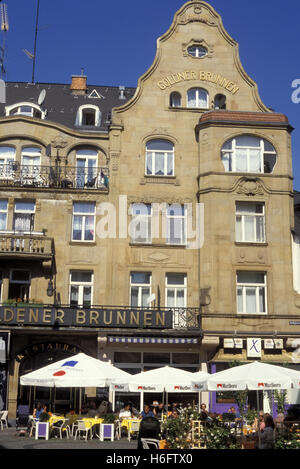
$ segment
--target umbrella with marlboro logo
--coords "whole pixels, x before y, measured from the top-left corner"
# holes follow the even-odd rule
[[[171,392],[193,392],[192,387],[192,382],[193,374],[183,370],[167,366],[164,367],[144,372],[131,376],[127,383],[130,391],[133,392],[164,392],[162,391]]]
[[[270,390],[284,390],[293,388],[300,389],[300,372],[289,368],[258,362],[254,362],[245,365],[237,366],[210,376],[208,380],[195,380],[193,384],[196,386],[206,385],[209,391],[229,391],[252,390],[261,390],[265,391]]]

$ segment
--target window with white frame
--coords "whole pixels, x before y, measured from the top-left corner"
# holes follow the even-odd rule
[[[152,204],[131,204],[131,211],[132,219],[130,225],[130,230],[131,242],[136,243],[146,243],[151,244],[152,240]]]
[[[242,271],[237,273],[237,309],[239,314],[267,314],[267,277],[266,273],[262,272],[250,272]]]
[[[98,171],[98,151],[94,149],[85,148],[83,149],[78,149],[76,152],[76,187],[81,188],[91,185],[97,177]]]
[[[96,208],[96,204],[92,202],[74,202],[73,206],[72,241],[81,241],[90,242],[95,240],[95,222]]]
[[[15,104],[8,106],[7,105],[5,109],[6,111],[6,116],[19,115],[38,118],[45,119],[46,115],[46,110],[41,108],[39,105],[33,103],[23,102],[21,103]]]
[[[265,243],[266,239],[265,232],[265,203],[258,203],[236,202],[236,242]]]
[[[226,172],[266,173],[272,173],[276,162],[276,151],[272,144],[265,140],[259,137],[251,135],[241,135],[226,142],[222,148],[222,161]]]
[[[35,201],[19,200],[15,201],[13,221],[13,230],[17,232],[21,232],[25,233],[34,231],[35,206]]]
[[[0,146],[0,179],[13,179],[14,173],[14,169],[16,154],[16,150],[14,147],[6,146]]]
[[[187,278],[186,274],[176,273],[166,273],[166,308],[185,308],[187,305]]]
[[[4,231],[7,230],[7,223],[8,205],[8,200],[5,200],[1,199],[0,202],[0,231]]]
[[[77,307],[88,307],[92,306],[93,298],[93,272],[89,271],[70,271],[70,306]]]
[[[80,126],[95,127],[99,127],[101,123],[101,114],[100,110],[98,106],[89,104],[90,105],[86,105],[80,106],[77,112],[76,121],[75,125]]]
[[[148,299],[151,294],[151,282],[152,280],[151,273],[139,272],[131,272],[130,277],[130,307],[149,307]]]
[[[41,169],[41,149],[36,147],[23,147],[21,155],[21,167],[22,167],[21,171],[23,183],[27,180],[33,181],[39,178]]]
[[[167,140],[159,139],[148,141],[146,148],[146,175],[161,176],[174,176],[174,147],[173,143]]]
[[[193,108],[208,109],[209,105],[209,96],[208,92],[204,89],[200,88],[193,88],[187,91],[187,105],[189,108]]]
[[[166,236],[167,244],[176,245],[186,245],[187,241],[187,213],[185,205],[175,204],[167,205],[166,214]]]

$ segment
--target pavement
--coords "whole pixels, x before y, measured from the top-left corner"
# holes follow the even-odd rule
[[[38,449],[44,449],[48,450],[51,449],[82,450],[86,449],[93,450],[111,450],[112,452],[115,450],[130,450],[134,453],[137,448],[137,439],[129,441],[126,437],[113,442],[109,441],[102,442],[97,438],[93,438],[92,440],[76,439],[75,441],[74,437],[59,439],[61,438],[50,438],[49,440],[41,439],[37,440],[33,437],[30,438],[27,433],[25,436],[19,436],[15,427],[9,427],[8,429],[4,428],[2,431],[0,427],[0,451],[4,449],[23,449],[27,450]]]

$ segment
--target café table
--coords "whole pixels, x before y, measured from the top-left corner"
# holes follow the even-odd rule
[[[136,418],[130,419],[124,418],[126,419],[122,419],[120,423],[121,427],[125,427],[129,432],[131,429],[132,423],[135,422],[141,422],[141,419]]]
[[[86,428],[89,429],[91,428],[92,430],[92,434],[98,436],[96,437],[100,438],[100,426],[104,421],[104,419],[103,418],[91,417],[89,418],[81,418],[80,420],[84,421],[85,425]],[[97,427],[99,424],[99,432],[97,432]]]

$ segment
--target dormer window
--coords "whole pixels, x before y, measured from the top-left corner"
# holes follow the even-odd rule
[[[99,106],[91,105],[82,105],[84,106],[80,106],[77,112],[76,121],[76,126],[93,127],[100,127],[101,121],[101,113],[98,107]]]
[[[30,117],[42,119],[45,119],[46,113],[46,111],[42,109],[39,105],[32,103],[23,102],[21,103],[15,104],[8,106],[5,107],[6,116],[20,115]]]

